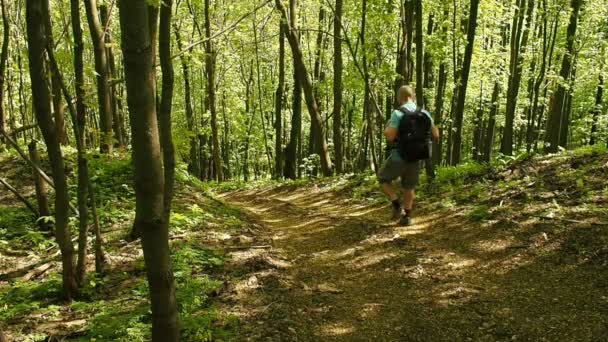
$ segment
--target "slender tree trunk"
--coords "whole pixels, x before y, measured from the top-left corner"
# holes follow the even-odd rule
[[[465,103],[472,57],[476,31],[479,0],[470,0],[470,12],[467,33],[467,43],[464,56],[458,96],[455,108],[455,123],[454,123],[456,130],[453,141],[452,160],[452,165],[460,164],[461,158],[462,134],[464,111],[464,107]]]
[[[296,72],[302,83],[305,96],[306,102],[312,123],[319,132],[321,151],[321,165],[324,176],[330,176],[332,173],[332,168],[331,159],[329,155],[327,144],[324,138],[325,134],[321,116],[318,110],[317,102],[314,95],[314,91],[311,79],[304,62],[299,40],[297,34],[288,21],[287,11],[280,0],[275,0],[276,5],[283,17],[282,25],[284,25],[289,43],[296,63]]]
[[[46,70],[45,48],[48,43],[47,31],[45,27],[49,12],[48,0],[26,0],[26,12],[29,65],[32,90],[32,99],[37,120],[41,130],[49,155],[56,192],[55,197],[55,235],[60,248],[62,257],[63,291],[64,298],[69,301],[74,297],[77,289],[74,272],[73,247],[71,241],[71,233],[68,225],[69,209],[69,197],[64,163],[56,128],[52,119],[50,105],[51,101]]]
[[[501,145],[501,152],[506,155],[513,155],[513,150],[514,122],[518,96],[521,82],[524,57],[526,51],[527,45],[534,7],[534,0],[527,0],[527,6],[525,0],[517,0],[517,13],[514,20],[514,25],[511,29],[516,31],[512,34],[511,49],[510,74],[507,93],[506,120]],[[526,23],[522,31],[524,19]],[[524,17],[524,9],[527,10]]]
[[[400,29],[401,33],[399,40],[397,55],[396,72],[397,76],[394,85],[394,94],[396,94],[398,89],[403,85],[411,83],[413,70],[412,69],[413,59],[411,51],[412,51],[413,32],[414,24],[414,2],[410,0],[404,0],[401,10],[401,14]],[[394,97],[394,107],[398,106],[396,95]]]
[[[284,38],[285,34],[283,25],[282,27],[281,25],[279,33],[279,78],[275,98],[275,163],[274,178],[276,179],[281,178],[283,174],[282,127],[282,116],[283,102],[285,90],[285,42]]]
[[[33,177],[35,186],[37,202],[38,212],[41,217],[47,217],[51,215],[49,207],[49,203],[47,193],[48,191],[46,182],[42,178],[39,172],[34,167],[33,172]],[[36,142],[34,139],[28,146],[30,160],[37,165],[40,165],[40,160]],[[45,223],[41,223],[41,228],[44,230],[48,230],[52,227]]]
[[[5,109],[4,90],[6,68],[8,60],[8,48],[10,36],[8,17],[6,2],[6,0],[0,0],[0,9],[2,13],[3,31],[3,37],[2,46],[0,54],[0,131],[4,132],[6,129],[7,118]],[[4,143],[4,138],[0,136],[0,143]]]
[[[79,4],[79,0],[71,0],[71,10],[72,30],[74,42],[74,56],[73,60],[75,75],[75,88],[76,100],[75,117],[72,118],[75,138],[78,152],[78,191],[79,227],[78,258],[76,276],[79,286],[83,286],[86,268],[88,225],[88,215],[87,198],[94,195],[89,187],[90,183],[88,168],[88,162],[86,158],[85,143],[86,115],[84,81],[84,64],[83,59],[84,47]],[[96,214],[93,218],[97,219]]]
[[[498,112],[499,106],[500,85],[499,81],[495,81],[491,99],[489,119],[486,128],[484,146],[482,160],[487,163],[491,161],[494,143],[496,122],[496,117]]]
[[[422,108],[425,108],[424,95],[424,58],[423,35],[423,11],[422,0],[414,0],[415,12],[415,20],[416,32],[415,36],[416,48],[416,95],[417,105]]]
[[[222,163],[219,142],[219,136],[217,120],[216,97],[215,67],[217,56],[211,40],[210,0],[205,0],[204,4],[205,20],[205,37],[208,39],[205,44],[205,49],[206,55],[205,64],[207,80],[207,98],[209,106],[208,109],[211,115],[212,147],[213,147],[212,156],[214,177],[216,181],[223,181],[222,167]]]
[[[300,146],[301,138],[302,110],[302,87],[301,82],[297,74],[296,60],[293,56],[293,88],[292,109],[292,113],[290,135],[290,140],[286,148],[286,157],[284,174],[285,178],[296,179],[298,174],[298,147]],[[297,0],[290,0],[290,22],[295,34],[297,35],[297,7],[298,9]]]
[[[567,86],[573,81],[572,77],[572,62],[575,52],[574,48],[578,19],[583,0],[572,0],[571,3],[572,10],[567,31],[567,36],[566,51],[563,57],[560,74],[561,77],[566,84],[560,83],[557,89],[551,97],[549,115],[547,125],[547,130],[545,140],[545,152],[550,153],[554,153],[558,151],[560,146],[565,148],[567,146],[561,146],[563,131],[562,127],[565,123],[566,109],[568,94]]]
[[[189,153],[188,170],[191,174],[200,175],[200,171],[199,167],[200,163],[197,151],[197,138],[195,132],[194,110],[193,110],[190,80],[190,71],[186,55],[182,54],[180,57],[184,82],[184,97],[186,121],[187,128],[189,132],[189,147],[190,145]],[[176,38],[176,42],[179,50],[182,51],[182,45],[181,36],[179,32],[179,29],[175,23],[174,27],[174,31]]]
[[[60,144],[64,146],[68,145],[68,137],[66,128],[65,117],[65,113],[64,106],[62,98],[62,93],[58,78],[58,76],[51,72],[51,84],[52,100],[53,114],[58,137]]]
[[[433,88],[434,84],[433,65],[433,59],[431,53],[426,48],[424,51],[424,88],[429,89]],[[427,37],[431,37],[434,31],[435,26],[434,21],[434,14],[431,13],[429,16],[427,26]],[[424,105],[428,107],[429,100],[428,99],[428,95],[425,91],[424,101]]]
[[[158,129],[155,100],[155,55],[156,31],[158,9],[149,6],[147,0],[118,1],[119,7],[123,55],[128,104],[131,124],[133,156],[135,176],[136,213],[135,222],[136,230],[140,232],[148,282],[150,290],[152,319],[152,342],[171,342],[179,340],[179,331],[177,319],[177,307],[173,274],[171,266],[165,203],[165,186],[161,155],[161,145]],[[163,40],[168,38],[165,33]]]
[[[600,74],[598,84],[595,101],[595,106],[593,110],[593,115],[591,131],[589,143],[591,145],[595,145],[596,143],[598,129],[598,125],[599,115],[601,114],[603,107],[603,102],[604,80],[603,75]]]
[[[335,16],[333,26],[333,32],[334,54],[333,67],[334,71],[333,86],[333,136],[335,163],[335,170],[338,175],[344,172],[343,160],[343,151],[342,134],[341,130],[342,126],[342,79],[343,69],[342,46],[342,31],[341,26],[343,11],[343,0],[336,0],[335,11]]]
[[[258,96],[257,95],[260,116],[262,125],[262,132],[264,144],[265,152],[267,158],[268,168],[272,176],[272,161],[270,149],[268,142],[268,134],[266,125],[266,121],[264,113],[263,99],[262,90],[262,85],[261,87],[262,80],[260,64],[259,55],[259,47],[258,40],[257,29],[255,21],[255,13],[253,23],[255,54],[256,69]]]
[[[112,151],[113,143],[112,131],[113,127],[112,121],[113,121],[110,90],[108,80],[108,68],[106,50],[104,42],[104,32],[102,22],[101,24],[97,6],[97,0],[84,0],[87,19],[94,49],[95,68],[96,76],[99,111],[99,126],[101,135],[100,150],[104,154]]]
[[[109,88],[110,103],[111,105],[110,109],[112,116],[112,127],[117,146],[122,147],[126,145],[123,133],[124,131],[122,114],[118,107],[118,99],[117,86],[114,81],[110,83]],[[105,49],[107,58],[108,74],[108,79],[115,80],[117,76],[116,64],[112,47],[113,42],[112,39],[112,35],[109,28],[105,26],[109,21],[108,4],[105,2],[100,5],[99,11],[102,25],[104,25],[105,33],[104,37]]]
[[[444,123],[444,112],[445,94],[448,78],[447,64],[445,58],[442,58],[438,70],[438,77],[435,101],[435,108],[434,119],[435,125],[439,128],[440,134],[438,141],[433,144],[433,165],[442,165],[443,148],[444,136],[446,132],[443,127]],[[445,40],[448,37],[447,26],[442,24],[442,36]],[[445,6],[443,14],[445,21],[449,16],[449,10],[447,6]]]
[[[164,222],[167,227],[167,231],[170,223],[170,215],[174,189],[175,167],[175,154],[172,136],[172,111],[174,84],[174,70],[171,55],[171,31],[172,9],[172,0],[165,0],[161,3],[159,29],[159,55],[162,73],[162,83],[160,109],[158,115],[160,143],[163,154],[164,184]]]

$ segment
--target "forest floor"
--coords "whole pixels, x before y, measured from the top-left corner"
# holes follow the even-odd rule
[[[501,170],[485,171],[472,169],[440,175],[435,187],[426,185],[416,211],[415,225],[408,227],[400,226],[390,219],[390,210],[375,189],[375,182],[372,176],[338,181],[322,181],[306,186],[272,186],[222,193],[221,198],[232,205],[247,210],[260,227],[249,241],[253,248],[230,254],[231,269],[243,272],[240,281],[232,284],[230,297],[238,308],[235,313],[244,321],[241,338],[249,340],[318,341],[608,341],[608,186],[608,156],[582,153],[516,162]]]
[[[176,194],[170,236],[183,340],[296,341],[608,341],[608,154],[605,149],[583,149],[553,156],[515,160],[491,167],[472,164],[440,169],[435,183],[421,185],[413,226],[403,227],[390,220],[390,210],[372,174],[290,182],[233,183],[209,186],[196,181],[181,168],[177,172]],[[110,263],[106,272],[96,276],[91,255],[87,282],[76,300],[68,305],[58,300],[60,265],[52,238],[37,229],[30,213],[6,191],[0,192],[0,320],[10,341],[45,341],[50,340],[147,341],[150,325],[144,263],[139,243],[126,241],[134,208],[130,161],[125,155],[91,157],[91,171],[98,193],[105,250]],[[32,200],[33,189],[27,165],[11,156],[0,161],[0,174]],[[72,185],[74,181],[74,155],[67,158]]]

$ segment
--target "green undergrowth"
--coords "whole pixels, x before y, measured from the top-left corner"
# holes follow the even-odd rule
[[[0,284],[0,320],[6,327],[9,338],[26,341],[45,341],[51,335],[67,340],[96,341],[146,341],[150,339],[151,316],[143,258],[138,255],[139,242],[127,244],[125,240],[129,233],[134,216],[135,202],[133,184],[133,171],[130,157],[121,151],[110,156],[93,153],[88,155],[91,180],[95,193],[102,232],[105,241],[104,248],[112,262],[104,275],[89,274],[75,301],[67,305],[60,300],[61,281],[56,267],[40,278],[32,281],[22,281],[17,278]],[[212,341],[230,340],[238,329],[238,321],[219,308],[218,296],[224,288],[224,282],[219,280],[224,270],[224,255],[212,237],[220,235],[237,235],[247,222],[240,211],[212,198],[204,184],[188,174],[185,165],[179,164],[176,170],[176,182],[170,230],[173,267],[182,341]],[[18,252],[25,256],[35,253],[42,259],[57,250],[51,234],[40,231],[33,215],[18,202],[8,206],[0,205],[0,251],[9,250]],[[76,206],[77,184],[76,154],[65,151],[69,188],[72,204]],[[3,162],[27,172],[27,167],[13,156],[3,156]],[[16,187],[31,186],[31,178],[24,179],[21,185],[15,175],[13,182]],[[73,236],[77,235],[78,219],[71,216],[70,223]],[[28,194],[30,201],[35,202],[34,192]]]

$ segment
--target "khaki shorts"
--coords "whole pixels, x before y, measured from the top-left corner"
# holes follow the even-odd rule
[[[385,160],[384,164],[378,174],[378,179],[381,184],[391,183],[398,178],[400,178],[403,189],[408,190],[414,190],[418,184],[419,180],[422,161],[411,162],[407,162],[401,158],[397,150],[393,149],[390,153],[389,157]]]

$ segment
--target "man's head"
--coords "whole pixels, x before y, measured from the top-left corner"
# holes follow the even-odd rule
[[[414,99],[415,93],[414,95],[414,90],[409,86],[408,85],[404,85],[399,88],[397,92],[397,100],[400,106]]]

